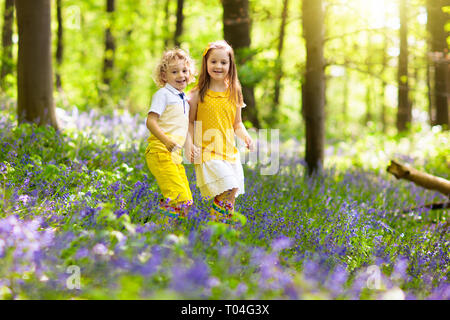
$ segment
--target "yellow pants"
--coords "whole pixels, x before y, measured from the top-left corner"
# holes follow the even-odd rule
[[[184,166],[180,163],[176,163],[172,158],[171,153],[165,152],[151,153],[149,152],[145,154],[146,162],[150,171],[155,178],[158,185],[165,199],[169,199],[169,204],[174,205],[181,203],[193,202],[193,199],[188,180],[187,179]]]

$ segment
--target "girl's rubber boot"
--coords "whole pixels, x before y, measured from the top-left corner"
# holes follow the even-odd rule
[[[226,224],[230,224],[234,211],[233,206],[228,202],[224,202],[214,199],[212,205],[210,213],[211,213],[212,219],[213,221],[217,222],[221,222]]]

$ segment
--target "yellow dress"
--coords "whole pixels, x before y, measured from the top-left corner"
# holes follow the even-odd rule
[[[238,188],[236,196],[244,193],[244,178],[242,166],[240,162],[239,152],[236,146],[234,130],[234,125],[236,114],[236,105],[230,101],[228,92],[216,92],[208,90],[205,95],[203,102],[199,101],[197,108],[197,115],[195,125],[194,143],[202,148],[201,161],[195,165],[197,184],[203,197],[213,197],[233,188]]]
[[[234,124],[236,113],[236,105],[229,100],[228,92],[216,92],[208,90],[205,95],[203,102],[199,102],[197,107],[196,130],[195,141],[201,146],[202,152],[202,162],[214,159],[225,160],[235,162],[238,157],[238,150],[235,145],[234,132]]]

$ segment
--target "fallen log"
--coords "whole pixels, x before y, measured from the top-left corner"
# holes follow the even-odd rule
[[[440,192],[450,198],[450,181],[443,178],[419,171],[407,165],[401,164],[393,160],[392,160],[387,168],[387,172],[391,173],[398,179],[405,179],[415,183],[420,186],[430,190],[435,190]]]
[[[432,210],[445,209],[450,208],[450,201],[448,202],[432,203],[424,205],[403,210],[402,213],[406,213],[416,211],[420,209],[427,209]]]

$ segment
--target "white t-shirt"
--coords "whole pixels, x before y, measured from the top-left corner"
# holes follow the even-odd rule
[[[179,91],[169,84],[167,83],[164,87],[159,89],[152,97],[152,100],[149,112],[153,112],[159,115],[157,123],[163,132],[181,146],[184,145],[188,130],[189,122],[189,104],[185,94]],[[167,152],[167,149],[162,142],[150,133],[148,150],[151,152]]]
[[[186,95],[179,91],[169,84],[168,83],[163,87],[161,88],[153,95],[151,105],[149,112],[154,112],[161,116],[165,109],[167,105],[175,105],[180,104],[183,108],[183,113],[189,115],[189,106]],[[179,95],[182,94],[183,98]]]

